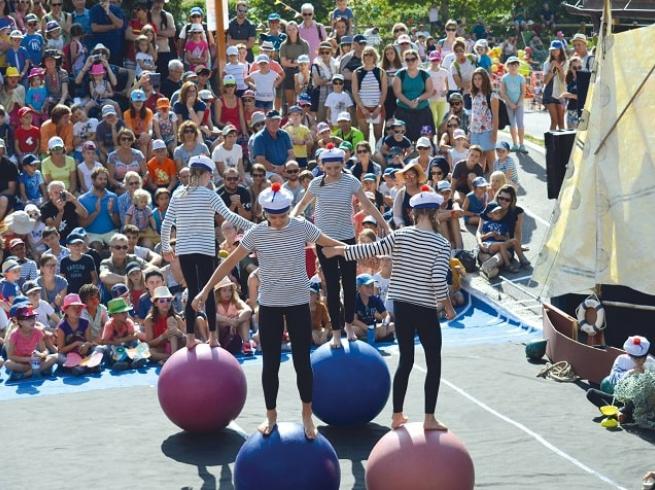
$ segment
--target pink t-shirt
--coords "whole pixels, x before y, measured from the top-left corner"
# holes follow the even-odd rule
[[[18,356],[30,356],[37,347],[44,334],[39,328],[33,328],[31,333],[28,337],[22,334],[18,328],[10,335],[10,341],[14,348],[14,354]]]
[[[299,24],[299,36],[309,44],[309,57],[312,62],[318,55],[318,51],[321,39],[326,41],[327,37],[324,26],[320,26],[321,34],[319,37],[319,28],[316,22],[313,21],[309,28],[305,26],[304,22]]]
[[[205,41],[193,42],[195,41],[188,40],[185,45],[185,52],[189,52],[191,57],[204,59],[208,50],[208,43]],[[194,71],[196,66],[195,64],[190,64],[190,70]]]
[[[134,324],[132,320],[128,318],[118,326],[117,323],[112,317],[105,325],[103,330],[102,339],[104,341],[112,341],[116,337],[123,337],[134,334]]]

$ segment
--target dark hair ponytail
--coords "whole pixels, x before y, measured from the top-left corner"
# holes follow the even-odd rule
[[[412,212],[414,220],[414,224],[416,225],[418,221],[420,216],[427,216],[430,220],[434,233],[440,233],[440,225],[437,214],[440,208],[420,208],[418,209],[412,209]]]

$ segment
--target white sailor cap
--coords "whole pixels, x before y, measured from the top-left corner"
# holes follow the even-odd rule
[[[650,343],[647,338],[642,336],[637,335],[635,336],[630,336],[625,342],[623,347],[626,352],[630,355],[636,357],[642,357],[648,354],[650,347]]]
[[[287,212],[290,208],[293,201],[293,195],[288,191],[282,188],[281,184],[278,182],[274,182],[270,187],[264,190],[259,194],[258,201],[259,203],[266,212],[272,214],[281,214]]]
[[[335,147],[332,143],[328,143],[323,151],[320,153],[319,158],[323,163],[336,162],[345,162],[345,152],[340,149]]]
[[[194,168],[202,168],[208,171],[213,173],[215,170],[215,165],[213,161],[209,157],[205,155],[197,155],[189,158],[189,167]]]
[[[411,197],[409,204],[413,209],[438,208],[443,202],[443,197],[435,192],[429,185],[424,185],[420,187],[420,192]]]

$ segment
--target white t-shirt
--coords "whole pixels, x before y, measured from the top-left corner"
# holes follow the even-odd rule
[[[234,168],[238,170],[238,163],[243,157],[243,151],[241,145],[234,144],[231,150],[227,150],[222,142],[212,151],[212,159],[216,165],[216,172],[214,178],[215,185],[220,185],[223,180],[222,175],[218,175],[218,162],[223,162],[225,168]]]
[[[95,160],[93,168],[89,169],[89,168],[85,162],[78,164],[77,168],[82,175],[84,182],[85,187],[88,191],[93,189],[93,185],[91,177],[91,174],[95,168],[102,167],[104,166],[101,163]]]
[[[447,83],[449,75],[448,70],[441,67],[436,71],[428,70],[432,80],[433,88],[438,93],[430,98],[431,101],[442,101],[446,100],[446,94],[448,87]]]
[[[350,96],[347,92],[331,92],[327,97],[325,101],[325,106],[330,108],[330,119],[329,124],[332,126],[336,126],[339,113],[346,111],[354,105]]]
[[[470,60],[468,54],[464,62],[456,64],[454,59],[450,67],[450,69],[452,76],[459,75],[461,78],[462,82],[465,87],[469,87],[465,91],[466,93],[470,92],[470,85],[472,80],[473,73],[477,66]],[[460,66],[458,71],[457,66]],[[455,84],[454,87],[458,87]]]
[[[154,59],[149,53],[145,52],[138,52],[135,57],[136,63],[136,77],[138,78],[145,69],[149,70],[152,69],[147,66],[155,66]],[[146,66],[146,68],[142,68],[139,62],[143,62]]]
[[[453,166],[458,162],[462,160],[466,160],[468,156],[468,149],[465,149],[461,152],[457,150],[454,147],[449,150],[449,154],[451,158],[452,164]]]
[[[452,64],[455,59],[455,55],[454,52],[451,52],[444,56],[442,60],[441,67],[448,71],[448,84],[451,90],[456,90],[457,86],[454,79],[452,74],[450,68]]]
[[[82,143],[91,135],[95,136],[96,130],[99,123],[98,119],[94,118],[90,118],[86,121],[79,121],[74,124],[73,129],[73,135],[82,139],[82,142],[77,146],[76,146],[75,150],[81,153],[82,151]]]
[[[55,311],[50,304],[43,300],[39,300],[39,306],[35,310],[38,314],[37,321],[41,323],[46,327],[50,327],[49,316]]]
[[[275,82],[279,75],[271,69],[268,73],[261,73],[261,71],[257,71],[250,74],[250,76],[255,83],[255,98],[257,101],[268,102],[273,102],[275,97]]]

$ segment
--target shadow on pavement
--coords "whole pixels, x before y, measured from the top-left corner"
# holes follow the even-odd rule
[[[238,452],[245,439],[238,433],[230,429],[225,429],[218,432],[207,434],[194,434],[186,432],[180,432],[170,436],[162,442],[161,450],[167,457],[181,463],[196,466],[198,471],[198,475],[203,481],[202,490],[214,490],[218,488],[228,490],[233,490],[233,476],[229,465],[235,461]],[[221,466],[219,479],[208,471],[208,466]]]
[[[532,156],[526,155],[519,155],[517,157],[519,164],[524,171],[528,173],[533,174],[541,181],[546,182],[547,178],[545,167],[543,167],[533,160]]]

